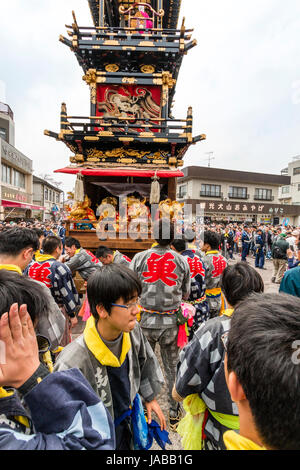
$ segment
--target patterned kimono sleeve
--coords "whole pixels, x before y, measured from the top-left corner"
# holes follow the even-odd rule
[[[75,315],[75,308],[80,305],[79,296],[72,277],[70,269],[62,264],[57,267],[57,272],[55,275],[53,290],[59,292],[63,303],[69,316],[72,317]]]
[[[115,450],[115,434],[112,419],[102,403],[93,391],[84,377],[76,368],[63,372],[56,372],[49,375],[25,395],[25,401],[30,410],[36,433],[28,435],[18,432],[8,425],[0,424],[0,450]]]
[[[187,300],[189,297],[191,289],[191,277],[190,268],[186,260],[184,259],[183,258],[184,263],[185,271],[182,288],[182,291],[183,299]]]
[[[69,268],[73,275],[82,265],[86,260],[84,254],[79,252],[80,253],[75,254],[69,261],[65,262],[65,265]]]
[[[162,372],[160,366],[156,357],[149,343],[140,329],[141,335],[141,339],[140,348],[138,354],[138,359],[140,370],[140,378],[141,376],[139,392],[146,402],[152,401],[159,393],[161,389],[164,384],[164,380]]]
[[[213,375],[213,371],[211,365],[211,355],[214,348],[214,341],[212,333],[206,324],[202,324],[196,333],[193,339],[181,352],[179,356],[179,361],[177,365],[177,372],[175,386],[177,393],[183,398],[196,393],[201,394],[205,389],[209,383]]]

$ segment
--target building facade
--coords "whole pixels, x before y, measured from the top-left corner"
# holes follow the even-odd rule
[[[282,170],[281,174],[290,177],[290,183],[284,185],[279,188],[279,199],[282,204],[300,205],[300,156],[298,156],[293,158],[293,159],[288,165],[288,167]]]
[[[12,111],[8,105],[0,103],[0,154],[1,168],[0,179],[1,183],[0,187],[1,193],[0,220],[7,220],[32,219],[34,209],[44,209],[33,204],[32,170],[32,160],[27,157],[15,148],[15,130]]]
[[[184,177],[178,179],[177,194],[177,199],[186,204],[190,204],[193,217],[203,214],[206,222],[241,222],[273,224],[282,224],[288,219],[289,223],[297,226],[300,213],[300,206],[293,204],[282,204],[279,194],[279,188],[290,185],[291,179],[290,175],[278,175],[239,171],[220,169],[216,168],[191,166],[183,169]]]
[[[42,221],[49,220],[58,220],[63,209],[63,191],[57,187],[53,185],[47,181],[34,175],[33,178],[33,203],[38,206],[43,206],[44,210],[40,211],[36,210],[34,212],[34,217]]]

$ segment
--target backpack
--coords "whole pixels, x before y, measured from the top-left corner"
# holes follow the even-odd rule
[[[280,247],[281,246],[279,246],[275,244],[275,245],[273,249],[273,258],[278,259],[285,259],[286,257],[285,253],[283,251]]]

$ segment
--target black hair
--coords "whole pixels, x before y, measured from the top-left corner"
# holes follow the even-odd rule
[[[220,245],[221,240],[219,234],[210,230],[206,230],[208,231],[204,231],[203,242],[205,244],[211,245],[210,246],[212,250],[218,250]]]
[[[186,241],[182,239],[174,239],[172,243],[176,251],[181,252],[185,251],[186,249]]]
[[[226,267],[222,274],[222,290],[226,298],[231,306],[235,306],[252,292],[260,293],[264,293],[264,283],[261,276],[254,268],[243,262],[239,262],[235,264]]]
[[[35,227],[31,229],[36,233],[39,238],[42,236],[44,236],[44,231],[38,228]]]
[[[153,226],[154,232],[154,238],[157,243],[161,246],[167,246],[171,244],[173,242],[174,238],[174,224],[167,218],[162,218],[154,222]]]
[[[73,246],[74,244],[76,248],[77,249],[81,248],[81,245],[78,239],[71,237],[66,237],[65,242],[65,246],[69,248]]]
[[[48,300],[41,285],[31,279],[16,272],[4,270],[0,270],[0,317],[6,312],[8,312],[12,304],[16,303],[20,306],[26,303],[28,312],[34,325],[42,315],[49,311],[49,305]]]
[[[300,370],[299,344],[300,332],[300,299],[287,294],[267,293],[269,294],[252,294],[238,305],[232,318],[227,345],[227,364],[228,372],[234,371],[248,401],[259,436],[262,442],[267,448],[281,450],[298,450],[300,446],[300,402],[299,398]]]
[[[110,254],[113,254],[113,250],[108,247],[104,246],[99,246],[96,251],[95,255],[98,259],[102,257],[105,258]]]
[[[142,291],[142,285],[135,272],[123,265],[110,264],[97,269],[89,278],[87,284],[87,295],[91,313],[97,321],[99,318],[96,307],[102,305],[110,315],[112,303],[116,303],[118,299],[122,298],[125,303],[135,296],[139,296]]]
[[[39,239],[37,234],[33,230],[15,226],[17,227],[10,228],[0,233],[0,254],[16,256],[21,253],[24,249],[33,248],[33,251],[37,251],[39,248]]]
[[[56,248],[62,246],[62,242],[60,238],[56,236],[47,236],[43,241],[42,245],[42,249],[44,254],[52,254]]]

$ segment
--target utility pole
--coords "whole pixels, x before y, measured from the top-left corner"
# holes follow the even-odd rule
[[[208,155],[208,160],[207,158],[208,162],[208,166],[209,168],[211,164],[211,160],[212,160],[216,159],[213,157],[214,152],[212,151],[210,152],[206,152],[206,155]]]

